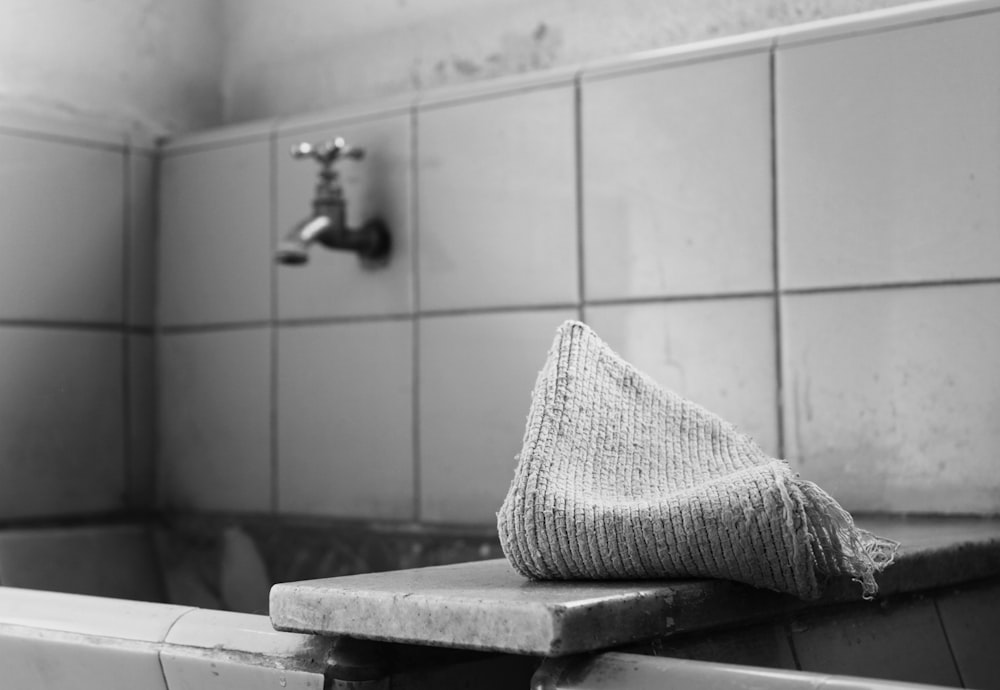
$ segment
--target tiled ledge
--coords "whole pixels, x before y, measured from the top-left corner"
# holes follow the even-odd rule
[[[271,623],[279,630],[347,636],[393,642],[554,656],[603,649],[660,636],[758,620],[801,609],[860,599],[860,587],[846,580],[833,583],[822,600],[810,602],[732,582],[716,580],[625,582],[529,582],[514,572],[504,559],[282,584],[272,587],[270,602]],[[896,563],[880,577],[880,597],[925,590],[1000,575],[1000,519],[874,517],[857,520],[860,526],[902,543]]]

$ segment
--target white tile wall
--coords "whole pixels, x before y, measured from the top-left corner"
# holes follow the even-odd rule
[[[1000,407],[1000,359],[996,355],[1000,334],[1000,284],[895,289],[792,296],[784,299],[783,323],[785,338],[785,424],[789,458],[806,478],[816,481],[850,509],[921,512],[989,512],[996,511],[1000,477],[996,470],[996,454],[1000,441],[996,412]]]
[[[771,454],[779,453],[781,427],[788,458],[852,509],[996,512],[998,486],[989,463],[1000,445],[991,417],[1000,383],[990,346],[1000,335],[995,317],[1000,287],[1000,168],[998,12],[949,19],[940,7],[899,29],[886,16],[793,36],[794,30],[648,57],[613,67],[584,68],[577,86],[564,74],[499,90],[447,93],[390,111],[299,119],[279,127],[273,152],[265,139],[270,123],[199,135],[169,148],[164,161],[161,318],[166,327],[199,324],[204,335],[163,335],[161,430],[166,461],[173,500],[199,510],[259,510],[268,505],[269,419],[278,420],[279,509],[313,515],[405,519],[414,498],[422,520],[490,524],[511,478],[533,382],[557,323],[583,309],[590,323],[640,368],[745,429]],[[396,234],[397,252],[388,267],[366,273],[352,256],[316,248],[306,268],[272,267],[275,238],[308,212],[316,167],[286,157],[289,144],[336,135],[369,149],[368,162],[344,168],[352,222],[383,214]],[[775,248],[784,289],[810,289],[917,281],[995,281],[985,285],[784,296],[779,377],[773,296]],[[226,324],[274,319],[279,332],[277,391],[266,392],[270,352],[263,332],[221,330]],[[417,372],[404,338],[386,334],[405,325],[416,332]],[[185,384],[175,380],[188,349],[199,363]],[[668,298],[750,292],[760,295],[715,301]],[[413,430],[380,417],[417,419],[417,459],[413,464]],[[784,380],[784,418],[777,418],[779,378]],[[229,349],[239,339],[242,364],[232,364]]]
[[[372,218],[381,218],[392,234],[393,250],[387,266],[365,268],[353,252],[331,250],[318,246],[312,248],[308,265],[302,266],[282,266],[277,269],[278,315],[281,319],[397,314],[407,314],[413,310],[413,251],[411,235],[411,143],[409,114],[397,115],[354,124],[334,124],[289,134],[280,130],[277,148],[277,224],[275,241],[286,234],[300,221],[310,216],[319,166],[311,160],[295,160],[289,154],[290,147],[300,142],[316,143],[342,136],[350,145],[365,149],[365,160],[338,164],[347,204],[347,219],[350,227],[357,228]]]
[[[432,521],[492,524],[513,477],[516,454],[520,451],[533,385],[560,323],[577,315],[571,310],[547,310],[539,311],[425,318],[419,326],[419,392],[421,517]]]
[[[779,49],[776,56],[779,227],[781,232],[781,266],[785,288],[1000,276],[1000,172],[996,152],[1000,147],[1000,89],[1000,13],[990,14]]]
[[[164,326],[261,321],[271,318],[271,209],[270,141],[262,136],[254,140],[227,146],[168,155],[161,162],[159,268],[159,320]]]
[[[253,328],[204,333],[164,334],[160,340],[160,366],[158,418],[160,448],[159,463],[159,487],[162,503],[171,508],[263,512],[270,510],[271,494],[270,407],[271,330]]]
[[[0,507],[0,518],[19,519],[115,510],[122,503],[125,486],[122,373],[123,361],[123,336],[114,332],[24,328],[0,326]]]
[[[424,310],[573,303],[578,299],[576,218],[574,173],[573,88],[561,87],[418,111],[418,267],[420,278],[420,308]]]
[[[123,315],[123,259],[125,155],[119,150],[0,134],[0,313],[0,318],[81,322],[121,323]]]
[[[587,300],[766,290],[773,286],[772,248],[770,56],[766,50],[745,55],[585,81],[582,86],[582,118],[585,293]]]
[[[737,299],[587,307],[586,320],[599,336],[628,361],[666,387],[716,413],[754,438],[764,451],[774,456],[778,455],[776,370],[777,364],[773,298]]]
[[[413,518],[414,482],[413,441],[413,321],[403,320],[285,328],[279,333],[278,404],[279,509],[282,513],[408,519]]]

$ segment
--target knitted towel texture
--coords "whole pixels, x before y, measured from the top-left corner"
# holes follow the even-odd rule
[[[845,574],[860,582],[866,599],[878,592],[874,576],[892,562],[897,544],[855,527],[849,514],[819,486],[798,478],[785,462],[767,456],[752,440],[716,415],[666,389],[623,360],[585,324],[569,321],[561,326],[534,387],[524,440],[513,481],[497,518],[503,552],[516,570],[531,579],[617,579],[707,577],[730,579],[808,599],[818,597],[826,580]]]

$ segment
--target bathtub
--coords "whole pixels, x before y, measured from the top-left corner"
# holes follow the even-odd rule
[[[274,688],[323,690],[334,640],[328,637],[275,631],[266,615],[217,610],[167,603],[167,587],[154,549],[152,529],[142,523],[71,528],[0,531],[0,626],[0,688],[14,690],[90,690],[145,689],[168,690]]]

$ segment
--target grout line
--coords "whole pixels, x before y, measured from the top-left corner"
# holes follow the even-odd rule
[[[122,297],[121,372],[122,396],[121,400],[122,428],[122,454],[123,462],[122,473],[124,501],[126,505],[135,505],[138,498],[134,465],[137,461],[131,441],[134,418],[131,390],[131,373],[133,361],[132,345],[128,327],[131,322],[132,304],[133,297],[131,288],[132,266],[131,256],[134,210],[132,168],[132,149],[130,141],[125,147],[122,155],[123,167],[122,178],[123,192],[122,215],[122,264],[121,293]]]
[[[416,320],[423,318],[484,315],[499,313],[533,312],[594,307],[667,304],[678,302],[729,300],[820,294],[943,287],[953,287],[1000,284],[999,278],[952,279],[802,288],[780,288],[722,293],[696,293],[641,297],[600,298],[569,302],[416,310],[412,313],[375,314],[245,321],[239,322],[159,326],[155,327],[131,326],[124,329],[118,324],[49,321],[22,319],[0,319],[0,326],[80,329],[85,330],[123,330],[138,334],[175,334],[220,332],[278,326],[288,328],[372,322]]]
[[[781,624],[790,652],[795,669],[801,671],[802,669],[791,628],[790,623],[786,622]]]
[[[686,67],[728,59],[758,55],[769,50],[767,46],[758,44],[740,47],[734,46],[731,50],[725,49],[706,54],[672,55],[661,57],[652,57],[633,65],[633,59],[642,60],[642,53],[637,53],[637,58],[624,57],[611,64],[582,65],[579,73],[584,80],[595,82],[659,71]],[[665,46],[667,50],[691,47],[718,39],[701,39],[694,42],[676,44]],[[736,39],[740,34],[736,34],[731,37]]]
[[[574,78],[573,121],[574,151],[574,182],[577,250],[576,254],[577,272],[578,317],[580,321],[585,321],[585,274],[584,219],[584,187],[582,113],[582,89],[581,76],[579,71]]]
[[[414,319],[414,313],[392,313],[380,315],[353,315],[322,317],[299,317],[280,319],[275,320],[276,325],[283,327],[302,327],[361,323],[403,321]]]
[[[960,666],[954,652],[953,646],[946,626],[940,611],[937,595],[932,595],[931,599],[937,619],[945,640],[947,650],[951,659],[959,681],[959,686],[963,688],[968,687],[962,674]]]
[[[753,291],[725,293],[686,294],[649,297],[635,297],[600,299],[593,299],[585,302],[585,306],[622,306],[656,304],[665,304],[677,302],[708,301],[736,299],[747,299],[773,297],[774,291],[769,289]]]
[[[410,174],[408,179],[411,249],[412,308],[414,312],[411,335],[412,341],[411,379],[412,383],[411,400],[413,494],[412,517],[413,521],[420,521],[422,510],[420,403],[421,382],[420,371],[420,351],[421,335],[420,320],[417,316],[421,305],[419,252],[420,240],[419,201],[419,164],[418,111],[415,105],[410,107]]]
[[[549,311],[559,309],[565,310],[570,309],[576,309],[581,305],[577,302],[563,302],[559,303],[527,305],[503,306],[427,310],[416,314],[417,318],[432,317],[445,317],[483,315],[508,313]]]
[[[67,330],[115,332],[130,332],[134,329],[117,322],[82,322],[55,320],[37,319],[0,318],[0,327],[21,328],[62,329]]]
[[[1000,277],[984,278],[963,278],[928,280],[906,281],[849,285],[796,288],[781,289],[781,294],[788,295],[830,294],[848,292],[880,291],[885,290],[917,288],[954,287],[983,285],[1000,284]]]
[[[777,35],[777,48],[784,49],[813,46],[817,44],[863,37],[928,26],[946,22],[973,18],[998,12],[996,6],[983,9],[952,13],[916,19],[903,16],[897,17],[898,21],[891,21],[875,26],[839,27],[828,33],[822,33],[813,37],[798,38],[791,34]],[[840,18],[853,18],[857,15],[843,15],[839,17],[829,17],[820,21],[828,21]],[[803,33],[813,33],[807,28]],[[866,14],[864,11],[855,14]]]
[[[237,330],[247,330],[271,327],[272,323],[269,319],[267,320],[259,320],[239,322],[206,324],[175,325],[161,326],[158,329],[158,333],[162,335],[189,334],[223,332]]]
[[[270,345],[269,400],[269,417],[270,433],[269,438],[270,472],[270,507],[272,513],[277,513],[279,508],[279,417],[278,402],[279,368],[278,289],[277,264],[272,258],[269,263],[270,297],[270,327],[269,331]],[[277,171],[278,167],[277,154],[278,138],[276,129],[272,128],[269,134],[269,191],[270,199],[268,237],[268,248],[274,248],[277,238],[277,215],[278,193]]]
[[[475,88],[466,93],[436,97],[433,93],[430,98],[420,97],[413,109],[425,112],[445,109],[456,106],[479,104],[484,102],[536,92],[571,87],[573,78],[555,76],[550,79],[544,79],[539,82],[511,85],[507,88],[497,86],[495,90],[486,87],[481,91]]]
[[[128,148],[130,144],[124,141],[120,142],[102,141],[88,139],[83,136],[77,137],[70,135],[35,131],[30,129],[7,125],[0,125],[0,135],[36,140],[51,143],[70,145],[105,151],[118,152]]]
[[[770,120],[771,190],[772,238],[772,261],[774,326],[776,414],[777,452],[779,458],[786,458],[786,433],[784,417],[784,371],[783,367],[784,351],[783,343],[782,298],[780,272],[779,201],[778,138],[777,101],[777,72],[776,51],[773,43],[769,53]]]
[[[149,460],[150,466],[149,495],[145,498],[152,503],[154,510],[159,509],[160,495],[160,472],[161,468],[160,447],[159,401],[160,383],[160,331],[158,318],[160,287],[160,188],[162,158],[158,149],[151,166],[150,197],[152,226],[146,230],[151,233],[152,257],[151,275],[148,279],[152,281],[150,300],[151,342],[152,371],[150,384],[152,388],[150,396],[151,404],[149,412],[150,418]]]

